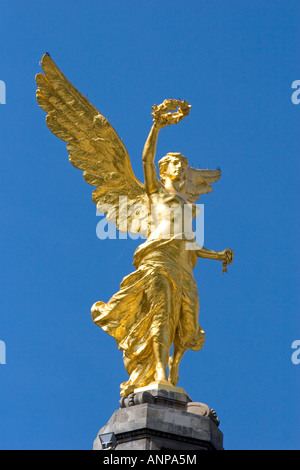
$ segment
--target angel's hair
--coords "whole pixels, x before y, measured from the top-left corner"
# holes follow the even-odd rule
[[[188,167],[188,161],[186,157],[180,153],[170,152],[167,154],[158,161],[159,171],[160,178],[162,183],[164,184],[165,180],[165,174],[169,165],[170,161],[176,158],[181,160],[185,167]]]

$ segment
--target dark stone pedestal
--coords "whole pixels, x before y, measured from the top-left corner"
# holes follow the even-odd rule
[[[138,389],[132,394],[120,400],[120,409],[116,410],[108,422],[99,432],[93,446],[93,450],[103,450],[99,435],[112,432],[116,435],[117,443],[115,450],[218,450],[223,450],[223,433],[218,429],[219,421],[215,412],[206,405],[201,403],[193,402],[183,389],[166,385],[162,385],[158,383],[142,389]]]

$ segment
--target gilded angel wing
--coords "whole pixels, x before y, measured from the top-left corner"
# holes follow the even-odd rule
[[[48,54],[44,54],[41,63],[44,74],[40,73],[36,75],[36,81],[38,88],[36,95],[39,106],[47,113],[46,122],[48,127],[57,137],[66,142],[70,161],[74,167],[83,170],[83,177],[88,184],[98,187],[93,191],[92,198],[99,211],[105,213],[108,220],[116,223],[119,231],[126,232],[141,233],[147,237],[147,222],[143,210],[147,205],[148,201],[144,186],[135,176],[132,170],[129,156],[123,143],[113,128],[107,120],[65,77]],[[127,207],[120,205],[120,195],[124,205],[124,197],[126,196]],[[128,214],[127,209],[133,206],[137,209]],[[120,214],[121,209],[126,210],[126,214]]]
[[[188,166],[186,180],[184,186],[181,190],[181,192],[186,198],[190,202],[194,203],[199,199],[200,195],[212,192],[213,188],[212,189],[211,183],[218,181],[221,177],[221,171],[217,169],[218,170],[207,170],[195,169]]]

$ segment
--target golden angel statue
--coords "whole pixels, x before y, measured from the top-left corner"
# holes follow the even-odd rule
[[[135,251],[133,261],[135,271],[124,278],[117,293],[106,303],[98,300],[92,307],[92,321],[117,340],[118,347],[123,353],[124,364],[130,379],[121,385],[121,396],[126,396],[138,388],[157,382],[176,386],[178,379],[179,365],[185,350],[201,350],[206,336],[198,322],[199,310],[198,289],[192,272],[199,257],[223,261],[223,273],[233,260],[233,251],[229,249],[218,252],[207,249],[195,243],[191,246],[191,234],[185,232],[182,219],[178,225],[174,214],[166,221],[165,208],[179,208],[185,213],[184,208],[189,206],[191,218],[196,216],[196,202],[201,195],[212,191],[211,183],[216,182],[221,176],[220,170],[202,170],[189,167],[187,159],[180,153],[169,153],[158,162],[159,178],[154,164],[159,131],[167,125],[175,124],[189,114],[190,106],[186,101],[166,100],[160,105],[152,108],[153,124],[145,144],[142,157],[145,183],[141,183],[134,175],[126,148],[109,122],[65,77],[47,53],[41,62],[44,73],[37,74],[37,100],[40,107],[47,113],[46,122],[51,131],[68,145],[69,159],[73,166],[82,170],[85,181],[96,188],[91,196],[100,212],[105,213],[107,218],[116,222],[118,230],[144,234],[146,240]],[[121,211],[120,196],[127,196],[127,206],[134,209],[126,212],[125,221]],[[148,209],[139,211],[135,207],[142,207]],[[152,223],[154,211],[156,223]],[[172,345],[174,350],[169,358]]]

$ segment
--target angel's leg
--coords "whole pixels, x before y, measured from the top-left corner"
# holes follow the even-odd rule
[[[167,363],[168,351],[165,345],[161,344],[158,342],[154,340],[153,343],[153,350],[156,361],[155,381],[166,381],[168,380],[167,375]]]
[[[179,365],[185,351],[185,348],[183,348],[179,345],[174,343],[174,348],[172,356],[169,359],[169,377],[168,379],[175,387],[179,379]]]
[[[167,371],[169,351],[172,341],[172,326],[174,323],[172,316],[174,307],[172,299],[172,296],[169,279],[165,274],[159,271],[153,272],[152,282],[148,286],[146,292],[149,306],[153,313],[151,331],[152,340],[153,354],[155,361],[155,370],[153,379],[156,381],[167,381]]]
[[[200,329],[198,321],[199,307],[199,300],[197,287],[194,280],[190,279],[182,293],[180,320],[178,323],[174,341],[174,348],[173,353],[169,360],[169,381],[174,385],[176,385],[179,379],[179,365],[184,354],[187,349],[200,350],[204,341],[204,332]]]

